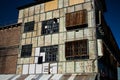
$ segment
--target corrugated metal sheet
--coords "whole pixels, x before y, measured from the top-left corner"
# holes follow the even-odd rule
[[[36,74],[32,75],[0,75],[0,80],[95,80],[96,76],[96,74],[94,73],[89,74],[91,73],[87,74],[41,74],[37,75],[39,74],[34,75]]]

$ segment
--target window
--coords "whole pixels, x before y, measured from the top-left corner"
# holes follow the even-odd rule
[[[84,59],[88,58],[87,49],[87,40],[79,40],[75,41],[67,42],[65,44],[65,54],[66,60],[71,60]]]
[[[45,62],[57,61],[58,48],[58,46],[56,45],[52,46],[48,46],[42,47],[41,48],[40,50],[41,54],[45,52]]]
[[[44,21],[42,23],[42,33],[40,33],[45,35],[46,34],[50,34],[59,32],[59,20],[55,18],[50,20]]]
[[[23,45],[22,48],[21,53],[21,57],[30,57],[32,52],[32,44],[28,44],[30,45]]]
[[[87,25],[87,10],[82,10],[80,11],[73,12],[71,13],[67,13],[66,16],[66,28],[67,30],[72,29],[81,28],[82,27],[86,27]]]
[[[24,32],[27,32],[35,30],[34,29],[34,21],[29,22],[25,23],[24,30]]]

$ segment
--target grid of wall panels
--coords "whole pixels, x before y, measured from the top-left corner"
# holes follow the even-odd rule
[[[55,0],[55,1],[48,3],[44,3],[29,7],[22,10],[20,10],[18,22],[21,21],[23,22],[23,27],[24,25],[24,23],[31,21],[35,21],[34,31],[32,31],[28,33],[23,33],[23,31],[21,32],[22,34],[20,44],[21,42],[21,45],[33,44],[32,51],[32,56],[29,58],[21,58],[20,54],[18,57],[18,61],[17,72],[19,74],[25,73],[23,74],[30,74],[37,73],[35,74],[44,73],[50,73],[48,72],[55,73],[64,73],[85,72],[81,70],[75,70],[74,68],[75,66],[78,67],[80,66],[78,64],[82,65],[85,61],[81,61],[81,63],[77,62],[76,63],[72,62],[66,63],[65,54],[65,42],[70,41],[86,39],[88,39],[88,43],[89,47],[88,51],[90,58],[90,59],[94,59],[95,52],[92,51],[95,49],[94,45],[96,45],[91,43],[95,40],[95,29],[93,23],[93,14],[92,5],[90,0],[80,0],[74,1],[73,5],[72,3],[71,0]],[[84,9],[88,10],[87,11],[87,18],[88,26],[85,28],[80,29],[76,30],[71,30],[67,31],[65,27],[66,23],[65,22],[66,18],[65,17],[66,13],[83,10]],[[38,56],[40,56],[40,54],[38,53],[40,49],[40,47],[46,46],[50,46],[52,45],[57,45],[59,46],[58,53],[58,61],[60,62],[54,63],[49,63],[37,64],[38,62]],[[47,20],[55,18],[59,19],[59,32],[57,33],[45,35],[41,35],[42,27],[42,21],[43,21]],[[50,4],[53,3],[58,6],[52,7],[48,7],[48,4]],[[24,69],[28,70],[28,72],[23,72],[23,68]],[[57,67],[54,67],[50,69],[49,67],[56,66],[57,63]],[[73,68],[74,70],[70,72],[70,68]],[[86,70],[86,72],[91,72],[90,70]],[[72,64],[73,66],[68,67]],[[79,3],[76,1],[80,1]],[[68,68],[68,69],[65,68],[69,67]],[[31,72],[29,71],[30,69],[31,71]],[[85,65],[84,68],[85,70]],[[67,66],[65,66],[66,64]],[[55,68],[55,72],[54,70]],[[83,3],[84,2],[86,3]]]

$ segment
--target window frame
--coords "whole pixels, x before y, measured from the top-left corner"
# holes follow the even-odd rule
[[[88,40],[86,39],[82,40],[79,40],[67,42],[65,44],[65,56],[66,60],[75,60],[84,59],[88,59],[89,58],[88,49]],[[81,43],[82,43],[82,44],[81,45]],[[84,46],[85,45],[87,46]],[[76,49],[76,47],[77,47],[77,48]],[[82,48],[81,49],[81,47],[82,47]]]
[[[23,30],[24,33],[34,31],[34,29],[35,21],[32,21],[24,23],[24,32]]]
[[[22,45],[21,54],[21,58],[24,58],[31,57],[32,53],[32,44],[28,44],[26,45]]]
[[[60,32],[59,31],[59,19],[57,18],[53,18],[55,19],[51,19],[43,21],[42,22],[42,28],[41,35],[46,35],[56,33]],[[56,26],[56,27],[55,28],[55,26]]]

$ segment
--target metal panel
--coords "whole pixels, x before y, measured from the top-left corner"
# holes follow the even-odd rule
[[[40,11],[40,5],[36,5],[35,8],[35,14],[38,14]]]
[[[47,19],[52,19],[52,10],[51,12],[47,12],[46,15],[46,19],[49,20]]]
[[[102,40],[100,39],[97,40],[98,50],[98,56],[103,56],[103,51]]]
[[[62,8],[63,6],[63,1],[65,0],[58,0],[59,2],[59,8]]]
[[[33,16],[29,16],[31,17],[28,17],[28,20],[29,22],[33,21]]]
[[[23,65],[22,75],[23,74],[28,74],[28,71],[29,65]]]
[[[65,24],[64,19],[64,17],[63,17],[61,18],[60,19],[60,24],[59,31],[62,32],[64,31]]]
[[[40,21],[44,21],[45,19],[45,13],[42,13],[40,16]]]
[[[26,40],[26,44],[31,44],[31,38],[27,38]]]
[[[64,33],[59,33],[59,44],[63,44],[65,42],[64,37]]]
[[[25,9],[24,10],[24,17],[28,17],[28,8],[27,8]]]
[[[69,0],[64,0],[64,7],[66,7],[70,4],[69,3],[68,4]]]
[[[23,10],[19,10],[19,18],[23,18]]]
[[[58,34],[53,34],[52,37],[52,45],[58,44]]]
[[[34,6],[33,6],[29,8],[29,16],[35,15],[34,14]]]
[[[59,45],[59,61],[65,61],[65,46],[63,45]]]
[[[78,30],[80,31],[75,32],[75,38],[78,39],[83,39],[83,30]]]
[[[41,10],[40,11],[41,13],[45,11],[44,8],[45,5],[43,4],[39,5],[41,6]]]
[[[43,63],[43,71],[42,69],[43,72],[41,73],[48,73],[49,69],[49,63]]]
[[[53,18],[58,18],[59,16],[59,10],[55,10],[54,12],[53,10]]]
[[[66,62],[66,72],[69,73],[74,73],[74,62]]]
[[[29,32],[25,35],[27,35],[26,38],[31,38],[32,34],[33,33]]]
[[[35,74],[35,64],[30,64],[29,67],[29,74]]]
[[[53,63],[51,64],[50,65],[50,73],[52,74],[56,74],[57,72],[57,63]]]
[[[34,62],[35,57],[30,57],[29,62],[31,64],[35,63]]]
[[[78,73],[83,73],[84,71],[84,62],[82,61],[80,62],[76,62],[75,72],[76,71]]]
[[[66,65],[65,64],[67,63],[63,62],[59,62],[61,63],[58,63],[58,74],[62,74],[65,73]]]
[[[71,6],[67,8],[67,13],[74,12],[74,6]]]
[[[80,5],[75,5],[75,11],[78,11],[83,9],[82,4],[78,4]]]
[[[35,56],[39,56],[40,54],[40,47],[36,48],[35,49]]]
[[[60,8],[60,17],[61,17],[65,16],[66,10],[66,8],[62,8],[61,10]]]
[[[25,39],[22,39],[21,41],[21,45],[25,45]]]
[[[67,41],[74,40],[75,36],[74,32],[75,33],[74,31],[69,31],[71,32],[67,32]]]
[[[38,63],[38,57],[35,57],[34,63]]]
[[[34,16],[34,20],[35,22],[39,22],[39,14],[35,15]]]
[[[39,38],[38,36],[38,46],[44,46],[45,40],[44,36],[40,36]]]
[[[45,46],[51,45],[51,35],[46,35],[45,38]]]
[[[33,38],[32,39],[32,43],[33,45],[31,46],[36,47],[37,47],[37,37]]]
[[[36,64],[36,74],[42,73],[42,64]]]
[[[43,58],[42,62],[45,62],[45,52],[41,52],[40,55],[40,56],[44,57]]]
[[[23,60],[23,64],[28,64],[29,62],[29,58],[24,58]]]
[[[58,5],[58,0],[53,0],[55,1],[50,1],[45,3],[45,11],[49,11],[52,10],[57,9]],[[53,7],[53,5],[54,5],[54,6]]]

